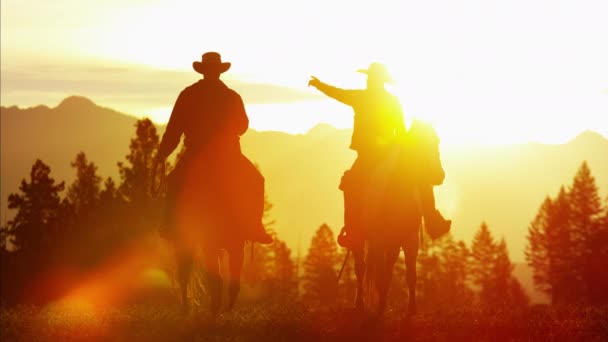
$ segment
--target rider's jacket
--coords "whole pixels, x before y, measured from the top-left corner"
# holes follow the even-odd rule
[[[159,157],[164,160],[178,145],[182,134],[185,135],[184,143],[187,152],[194,152],[202,147],[220,154],[240,154],[240,136],[245,133],[248,128],[249,121],[240,95],[219,80],[210,81],[202,79],[183,90],[178,96],[159,148]]]
[[[353,132],[351,140],[350,148],[358,152],[367,151],[374,151],[379,148],[381,149],[393,143],[396,136],[400,136],[405,130],[403,114],[401,106],[397,97],[385,90],[373,90],[369,89],[355,90],[342,89],[319,82],[317,88],[325,94],[339,101],[352,107],[354,111],[354,117]]]

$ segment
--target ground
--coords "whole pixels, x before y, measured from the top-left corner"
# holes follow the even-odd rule
[[[539,306],[518,310],[482,310],[472,307],[424,311],[411,318],[406,318],[394,310],[389,310],[383,320],[376,321],[370,317],[362,318],[345,309],[333,309],[315,310],[297,304],[268,306],[248,304],[237,307],[233,313],[224,314],[214,323],[203,310],[185,315],[176,307],[144,306],[132,306],[120,309],[69,308],[56,306],[48,306],[43,308],[23,307],[0,311],[0,341],[290,341],[391,341],[395,340],[422,341],[608,341],[608,308]]]

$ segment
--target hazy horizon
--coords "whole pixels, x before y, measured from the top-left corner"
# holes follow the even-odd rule
[[[305,134],[316,127],[325,124],[338,129],[352,129],[352,110],[334,101],[321,99],[317,100],[297,101],[281,103],[255,103],[245,104],[250,120],[250,128],[259,132],[274,131],[290,134]],[[564,144],[574,139],[580,135],[588,131],[596,133],[608,139],[608,130],[604,130],[600,127],[583,128],[559,139],[525,139],[513,141],[489,141],[479,137],[475,139],[462,140],[442,134],[442,125],[433,124],[436,126],[444,147],[464,147],[474,145],[516,145],[530,143],[557,144]],[[98,106],[111,109],[135,118],[148,118],[158,125],[166,125],[172,107],[149,111],[126,110],[121,107],[99,102],[85,94],[72,94],[61,97],[57,100],[50,103],[43,103],[32,100],[25,104],[13,103],[1,103],[3,107],[15,106],[22,109],[31,108],[42,105],[51,108],[59,106],[64,99],[75,96],[87,98]],[[283,113],[295,108],[298,113],[308,110],[316,110],[322,113],[327,112],[331,115],[308,115],[304,114],[292,116],[290,122],[275,122],[271,119],[286,115]],[[408,123],[414,118],[405,116]],[[424,117],[414,117],[418,119],[429,120]],[[245,87],[252,86],[246,83]],[[228,84],[235,81],[229,80]]]
[[[340,128],[352,126],[352,115],[349,108],[330,101],[306,86],[309,76],[314,75],[329,83],[348,88],[358,88],[364,85],[364,77],[354,71],[374,61],[386,62],[397,83],[391,88],[401,99],[406,118],[418,117],[433,122],[446,144],[480,143],[565,142],[584,130],[594,130],[608,137],[608,49],[603,42],[608,35],[607,4],[601,1],[512,1],[508,2],[467,0],[456,3],[443,1],[405,2],[392,0],[323,3],[323,12],[319,13],[320,0],[287,4],[274,0],[265,0],[254,3],[238,1],[204,4],[199,2],[158,0],[152,2],[135,0],[97,3],[60,0],[47,5],[34,1],[9,1],[1,3],[1,96],[3,105],[54,104],[71,94],[83,94],[101,105],[141,116],[152,116],[157,123],[165,122],[179,91],[199,78],[190,65],[206,51],[216,50],[233,65],[226,75],[227,82],[240,92],[248,106],[252,129],[304,132],[319,123],[326,122]],[[200,17],[201,11],[226,15]],[[274,9],[260,12],[259,8]]]

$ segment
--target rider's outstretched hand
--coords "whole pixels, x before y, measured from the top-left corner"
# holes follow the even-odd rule
[[[310,86],[317,87],[317,86],[320,82],[318,78],[314,76],[311,76],[310,81],[309,79],[308,86]]]

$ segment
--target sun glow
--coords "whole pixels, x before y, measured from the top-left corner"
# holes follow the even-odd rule
[[[343,1],[294,3],[275,0],[202,2],[198,1],[109,1],[97,3],[58,0],[50,7],[28,2],[2,2],[2,105],[35,105],[47,102],[37,97],[51,93],[65,97],[83,89],[100,92],[100,96],[117,100],[115,85],[133,83],[121,100],[137,113],[143,113],[158,123],[166,122],[169,110],[161,103],[147,103],[149,96],[160,97],[150,85],[168,81],[165,74],[151,80],[127,67],[125,72],[99,82],[105,69],[124,64],[184,71],[205,51],[216,50],[234,65],[225,77],[251,82],[291,87],[303,91],[315,91],[306,87],[309,75],[314,75],[331,84],[351,88],[363,87],[363,78],[354,71],[374,61],[385,62],[397,80],[396,91],[401,98],[406,120],[416,117],[431,122],[447,144],[498,144],[530,142],[561,143],[590,128],[608,136],[608,97],[606,89],[608,51],[605,47],[605,4],[583,6],[573,1],[564,1],[557,5],[549,1],[482,2],[465,0],[457,4],[428,2],[407,3],[388,0],[349,2],[347,15]],[[286,104],[278,98],[275,103],[248,106],[252,128],[301,133],[322,122],[341,128],[352,127],[352,116],[345,107],[325,102],[303,101]],[[84,76],[73,73],[76,64],[85,64],[91,69]],[[67,10],[80,14],[67,18],[59,25],[56,19]],[[104,102],[106,106],[118,109],[124,104]],[[23,81],[24,72],[31,73],[31,81]],[[171,106],[178,88],[165,106]],[[144,85],[134,83],[145,78]],[[127,96],[139,92],[142,96]]]

